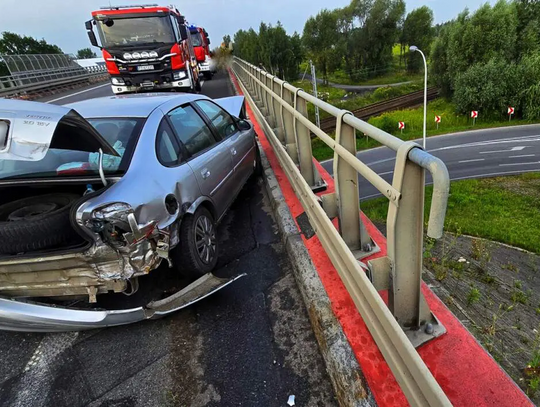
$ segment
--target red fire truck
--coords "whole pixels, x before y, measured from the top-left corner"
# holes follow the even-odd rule
[[[86,27],[90,41],[95,46],[101,48],[111,80],[112,89],[115,94],[162,90],[177,90],[191,92],[199,92],[201,87],[198,66],[192,40],[185,18],[173,6],[163,7],[153,4],[143,5],[119,6],[102,7],[100,10],[92,12],[92,19],[86,22]],[[96,26],[100,41],[99,45],[93,29]]]
[[[214,62],[212,60],[209,46],[211,42],[208,34],[206,30],[202,27],[190,26],[190,30],[192,41],[196,56],[199,67],[199,71],[203,74],[206,79],[211,79],[216,70]]]

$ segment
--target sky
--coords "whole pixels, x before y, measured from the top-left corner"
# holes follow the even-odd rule
[[[228,34],[232,36],[240,29],[258,28],[261,21],[274,24],[279,20],[291,35],[294,31],[302,32],[305,20],[324,8],[338,8],[349,4],[350,0],[272,0],[204,0],[178,1],[174,3],[186,17],[189,23],[204,27],[209,33],[214,47],[220,44],[224,35]],[[90,19],[90,12],[108,4],[109,0],[25,0],[21,9],[21,0],[0,0],[0,32],[9,31],[24,35],[29,35],[39,39],[43,38],[48,42],[60,46],[65,53],[73,53],[82,48],[91,47],[87,37],[84,22]],[[428,6],[433,10],[436,23],[451,20],[467,6],[471,11],[478,8],[481,4],[495,1],[477,0],[406,0],[407,12],[424,5]],[[155,0],[110,0],[112,5],[140,4],[157,2],[161,5],[169,4],[170,0],[163,2]]]

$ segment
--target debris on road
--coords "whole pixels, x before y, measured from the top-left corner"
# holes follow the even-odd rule
[[[295,397],[294,395],[290,395],[288,399],[287,404],[290,406],[294,406],[295,404]]]

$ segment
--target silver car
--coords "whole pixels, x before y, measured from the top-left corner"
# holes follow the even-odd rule
[[[153,95],[145,94],[93,99],[62,107],[48,104],[0,99],[0,329],[57,331],[123,324],[162,315],[179,309],[221,288],[234,280],[217,278],[211,274],[218,257],[217,225],[250,176],[261,168],[253,127],[243,117],[243,96],[213,100],[201,95]],[[43,304],[43,298],[58,299],[84,298],[95,304],[97,295],[110,292],[130,294],[138,289],[138,278],[157,268],[163,260],[194,282],[180,292],[160,301],[130,310],[114,311],[76,310]]]

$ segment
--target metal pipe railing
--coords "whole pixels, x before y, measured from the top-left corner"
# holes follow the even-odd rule
[[[429,237],[441,237],[449,189],[448,173],[442,161],[423,151],[420,146],[412,142],[406,142],[354,117],[350,112],[337,108],[246,62],[235,58],[233,68],[246,97],[256,114],[316,233],[409,401],[414,405],[450,405],[449,401],[413,347],[445,333],[445,329],[430,311],[421,290],[425,179],[425,169],[433,175],[434,189],[428,228]],[[387,228],[388,257],[368,262],[371,283],[357,260],[359,254],[368,255],[373,253],[359,215],[358,175],[362,176],[378,189],[389,201]],[[335,201],[332,207],[338,209],[339,231],[335,228],[310,188],[314,181],[310,134],[311,132],[334,151],[335,194],[324,196],[323,203]],[[357,130],[397,152],[393,182],[389,183],[356,157],[356,134]],[[335,117],[337,123],[335,140],[307,119],[307,103],[311,103]],[[389,303],[386,307],[377,290],[389,290]],[[386,286],[373,286],[374,281],[385,282]]]

